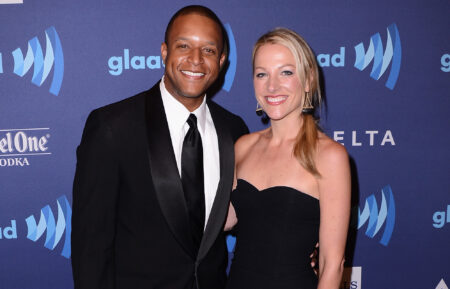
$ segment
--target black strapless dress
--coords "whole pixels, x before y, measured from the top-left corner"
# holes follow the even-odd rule
[[[236,188],[232,193],[231,199],[238,218],[236,246],[226,289],[317,289],[317,278],[310,265],[310,256],[318,240],[320,216],[319,200],[290,187],[281,186],[271,187],[260,191],[245,180],[239,179]]]

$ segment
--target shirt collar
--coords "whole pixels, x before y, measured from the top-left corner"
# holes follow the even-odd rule
[[[188,118],[191,112],[181,103],[170,94],[166,88],[164,84],[164,75],[160,82],[160,87],[161,95],[166,115],[168,122],[170,128],[178,131],[182,129]],[[197,109],[192,112],[197,118],[197,125],[204,136],[206,121],[206,95],[205,95],[202,103]]]

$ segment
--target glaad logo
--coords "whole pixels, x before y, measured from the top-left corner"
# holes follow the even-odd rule
[[[118,76],[122,74],[124,70],[143,70],[147,68],[151,70],[160,69],[165,66],[160,56],[153,55],[149,56],[134,56],[130,55],[130,49],[126,48],[123,51],[123,56],[111,56],[108,60],[109,73],[114,76]],[[228,58],[229,64],[225,77],[225,81],[222,88],[228,92],[230,91],[235,77],[237,62],[237,50],[233,32],[229,23],[224,25],[229,39],[229,54]]]
[[[123,56],[116,56],[110,57],[108,61],[109,71],[110,74],[115,76],[122,75],[123,69],[128,70],[130,69],[130,64],[132,69],[138,70],[145,69],[147,64],[148,69],[160,69],[162,65],[160,56],[147,56],[149,57],[141,56],[132,56],[130,61],[129,49],[123,49]]]
[[[29,216],[26,220],[27,227],[28,229],[27,238],[35,242],[42,236],[45,230],[47,231],[44,247],[53,251],[60,241],[65,232],[65,240],[61,255],[66,258],[70,258],[71,252],[71,245],[70,241],[71,229],[71,220],[72,210],[66,197],[64,195],[57,199],[58,215],[56,222],[52,211],[49,205],[42,207],[39,222],[37,223],[33,215]]]
[[[438,284],[435,289],[449,289],[444,280],[445,279],[441,279],[439,283]]]
[[[447,212],[443,211],[436,211],[433,215],[433,227],[439,229],[443,227],[446,223],[450,223],[450,205],[447,205]]]
[[[0,130],[0,167],[23,166],[29,166],[30,164],[28,158],[30,156],[34,156],[51,155],[48,145],[49,139],[51,135],[48,132],[50,128],[25,128],[21,129],[10,129]],[[40,134],[36,135],[40,130]]]
[[[71,219],[72,211],[69,202],[64,195],[57,199],[58,213],[56,221],[52,211],[49,205],[42,207],[39,222],[37,223],[33,215],[31,215],[25,219],[27,226],[27,238],[35,243],[43,235],[44,231],[47,231],[44,246],[53,251],[62,238],[63,234],[65,235],[65,239],[61,254],[66,258],[70,258],[71,252],[71,245],[70,241],[71,229]],[[18,239],[16,220],[11,220],[11,226],[0,227],[0,240],[5,239]]]
[[[11,220],[11,226],[7,227],[0,227],[0,240],[5,239],[17,239],[17,235],[16,220]]]
[[[443,54],[441,58],[441,70],[444,72],[450,72],[450,54]],[[0,64],[0,70],[1,68],[1,62]]]
[[[395,203],[391,187],[387,184],[382,190],[382,200],[380,209],[379,211],[375,196],[372,194],[366,199],[363,211],[361,213],[360,208],[356,207],[353,210],[353,214],[352,222],[354,226],[357,225],[358,231],[368,220],[368,226],[365,233],[367,237],[373,238],[381,228],[383,224],[386,224],[381,240],[379,241],[382,245],[387,246],[391,238],[395,223]],[[357,216],[357,223],[356,221]]]
[[[53,78],[49,92],[58,96],[62,83],[64,71],[64,60],[62,48],[59,36],[54,27],[51,27],[45,30],[46,40],[46,52],[44,57],[41,45],[37,37],[35,37],[28,41],[28,47],[26,55],[24,59],[21,48],[15,49],[12,53],[14,60],[14,73],[21,77],[25,75],[34,63],[34,70],[32,79],[32,83],[40,87],[48,76],[54,63],[53,74]]]
[[[354,67],[361,71],[363,71],[373,60],[373,66],[370,75],[374,80],[379,80],[386,71],[389,65],[392,63],[389,75],[387,80],[385,86],[392,90],[395,86],[399,76],[402,55],[400,37],[398,29],[395,22],[387,27],[387,38],[385,50],[383,54],[383,44],[379,33],[372,35],[370,41],[367,51],[365,51],[364,45],[362,42],[354,47],[356,53]],[[327,54],[319,54],[317,57],[318,64],[322,67],[327,67],[331,66],[336,67],[345,67],[345,47],[340,47],[339,53],[333,55]]]

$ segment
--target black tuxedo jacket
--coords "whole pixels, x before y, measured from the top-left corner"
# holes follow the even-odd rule
[[[234,140],[249,131],[241,118],[232,114],[211,101],[207,101],[217,133],[220,158],[220,181],[198,254],[195,254],[188,223],[188,214],[174,155],[158,83],[148,91],[93,111],[89,116],[85,126],[81,142],[77,150],[77,165],[73,190],[72,240],[72,260],[73,276],[76,289],[114,288],[119,289],[192,289],[196,286],[200,289],[224,288],[226,280],[225,272],[227,259],[223,228],[227,212],[234,170]]]

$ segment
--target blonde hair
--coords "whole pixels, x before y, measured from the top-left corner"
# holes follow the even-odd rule
[[[302,110],[305,105],[307,97],[310,97],[310,102],[315,107],[319,105],[321,101],[321,96],[318,67],[315,56],[311,49],[304,39],[292,30],[285,28],[276,28],[260,37],[254,46],[252,54],[253,69],[255,62],[255,56],[259,48],[267,44],[279,44],[288,48],[294,57],[296,66],[296,71],[301,83],[303,89],[308,88],[310,89],[302,92]],[[293,153],[300,163],[305,169],[316,177],[321,177],[314,161],[314,156],[316,151],[319,128],[313,114],[302,114],[303,123],[297,135],[296,142],[293,149]]]

